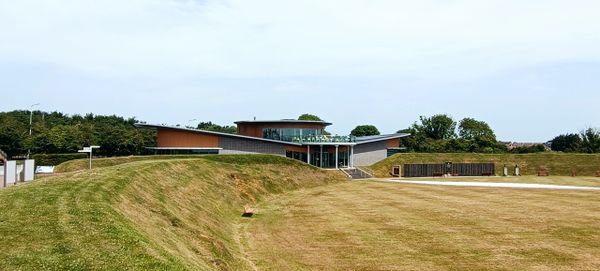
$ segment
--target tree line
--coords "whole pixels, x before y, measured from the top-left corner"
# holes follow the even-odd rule
[[[10,112],[0,112],[0,148],[11,156],[25,156],[29,152],[39,154],[76,153],[82,146],[97,145],[102,146],[96,153],[103,156],[136,155],[143,154],[146,147],[156,145],[156,132],[148,129],[138,129],[134,125],[141,122],[133,117],[127,119],[114,115],[107,116],[90,114],[70,116],[59,112],[34,111],[32,116],[31,135],[29,133],[29,121],[30,111],[12,111]],[[498,141],[492,128],[486,122],[467,117],[457,122],[447,114],[439,114],[428,117],[422,116],[410,126],[396,132],[412,134],[411,136],[402,138],[402,145],[409,152],[457,152],[500,153],[509,152],[520,153],[541,152],[547,149],[541,145],[519,147],[509,150],[505,144]],[[589,128],[580,132],[560,135],[550,141],[552,151],[590,153],[600,153],[600,133],[598,129]],[[205,121],[192,128],[234,134],[237,130],[235,126],[219,125],[209,121]],[[371,136],[381,134],[375,125],[357,125],[350,133],[354,136]],[[303,114],[297,119],[302,120],[322,121],[321,117],[311,114]]]
[[[571,133],[560,135],[551,140],[551,149],[554,151],[568,152],[591,153],[600,153],[600,130],[592,128],[588,128],[578,133]]]
[[[418,121],[413,123],[410,127],[397,131],[397,133],[408,133],[412,136],[402,138],[402,144],[408,152],[426,152],[430,153],[457,152],[492,153],[528,153],[543,152],[548,149],[542,144],[537,144],[526,146],[521,146],[510,149],[506,144],[498,141],[492,128],[486,122],[470,118],[465,118],[457,122],[451,117],[445,114],[438,114],[429,117],[421,116]],[[578,133],[573,133],[560,135],[549,141],[552,151],[587,153],[600,153],[600,129],[588,128]],[[350,133],[355,136],[368,136],[381,134],[374,125],[359,125]]]
[[[10,112],[0,112],[0,148],[12,157],[19,156],[25,156],[29,152],[39,154],[75,153],[84,146],[97,145],[102,147],[95,153],[104,156],[134,155],[143,153],[146,146],[155,146],[155,131],[144,129],[138,129],[133,125],[140,122],[134,118],[125,119],[116,115],[107,116],[90,114],[70,116],[59,112],[52,112],[34,111],[32,115],[31,136],[29,132],[29,125],[30,111],[12,111]]]

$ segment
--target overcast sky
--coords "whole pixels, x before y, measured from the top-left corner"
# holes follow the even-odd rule
[[[358,124],[374,124],[384,133],[392,133],[413,123],[419,116],[446,113],[458,120],[469,116],[488,122],[501,140],[536,142],[546,141],[559,134],[600,126],[600,1],[506,0],[424,0],[414,1],[344,0],[336,1],[320,0],[284,1],[280,0],[198,1],[170,0],[84,0],[58,1],[0,0],[0,111],[29,108],[30,104],[41,103],[37,109],[75,114],[116,114],[149,122],[187,125],[193,119],[229,124],[238,120],[295,118],[304,113],[313,113],[335,124],[328,130],[345,135]]]

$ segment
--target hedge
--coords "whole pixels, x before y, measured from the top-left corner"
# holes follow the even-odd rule
[[[86,158],[88,157],[88,155],[84,153],[70,153],[68,154],[36,154],[32,155],[32,159],[34,159],[36,164],[36,165],[47,166],[56,166],[62,163],[70,160]]]

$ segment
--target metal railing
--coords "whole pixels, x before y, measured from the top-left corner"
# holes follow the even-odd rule
[[[351,143],[356,142],[356,138],[353,136],[341,136],[317,135],[315,136],[285,136],[280,138],[280,140],[284,141],[300,143]]]

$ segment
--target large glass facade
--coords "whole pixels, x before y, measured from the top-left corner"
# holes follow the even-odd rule
[[[294,128],[263,128],[263,138],[268,139],[302,143],[303,142],[355,142],[356,140],[354,136],[323,135],[323,129]]]
[[[311,149],[310,164],[318,167],[329,168],[335,168],[335,153],[331,153],[326,151],[321,152],[319,151],[312,151]],[[349,167],[349,152],[340,150],[338,160],[338,167]],[[291,151],[287,151],[286,154],[287,157],[306,162],[307,157],[306,153]]]
[[[327,152],[311,151],[311,159],[310,164],[318,167],[327,168],[336,168],[335,161],[335,152]],[[349,164],[349,152],[340,150],[338,158],[338,167],[347,167]]]
[[[302,141],[302,138],[306,137],[310,137],[319,136],[323,133],[321,129],[296,128],[263,128],[263,138],[277,140],[293,142],[298,142]]]

